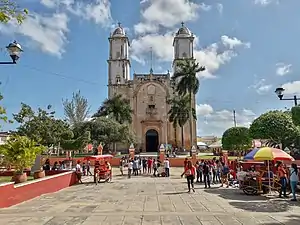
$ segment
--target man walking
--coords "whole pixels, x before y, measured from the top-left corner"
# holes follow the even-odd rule
[[[210,176],[211,174],[210,175],[211,170],[210,172],[211,169],[209,165],[208,165],[206,161],[205,161],[203,165],[203,175],[205,187],[206,189],[207,187],[210,188]]]

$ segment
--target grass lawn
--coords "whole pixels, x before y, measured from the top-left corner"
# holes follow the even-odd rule
[[[0,183],[4,183],[11,182],[11,178],[13,177],[7,176],[0,176]],[[27,178],[27,182],[28,181],[35,179],[31,176],[28,176]]]

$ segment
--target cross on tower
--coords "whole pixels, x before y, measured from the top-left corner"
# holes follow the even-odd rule
[[[119,22],[118,21],[118,26],[121,27],[121,23]]]
[[[182,28],[184,26],[184,22],[181,22]]]

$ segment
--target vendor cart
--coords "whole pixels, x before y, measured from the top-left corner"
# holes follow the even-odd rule
[[[111,169],[108,169],[106,164],[105,166],[105,161],[106,161],[110,160],[113,156],[108,154],[106,155],[98,155],[85,157],[84,160],[91,161],[95,161],[94,166],[94,183],[98,184],[102,179],[104,182],[108,182],[110,180],[112,173]]]

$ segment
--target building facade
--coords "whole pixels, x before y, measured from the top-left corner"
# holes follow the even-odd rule
[[[132,79],[130,75],[130,69],[131,67],[129,54],[130,42],[124,30],[120,24],[109,37],[109,47],[108,72],[108,97],[111,98],[116,95],[120,94],[130,100],[131,107],[133,111],[132,118],[132,128],[137,138],[137,144],[136,148],[140,149],[144,152],[156,152],[160,144],[169,144],[182,146],[181,130],[179,127],[174,129],[172,124],[168,120],[168,111],[171,109],[166,100],[172,98],[174,94],[174,85],[172,81],[170,72],[163,74],[155,73],[152,69],[147,73],[134,73]],[[194,36],[186,26],[182,25],[179,29],[174,38],[173,44],[174,52],[174,57],[172,67],[173,71],[176,71],[178,62],[183,59],[189,59],[194,60],[193,49]],[[189,149],[191,145],[189,122],[184,127],[183,136],[184,134],[184,146]],[[196,143],[196,121],[193,121],[192,127],[193,133],[193,143]],[[195,97],[193,97],[193,102],[195,107]]]

